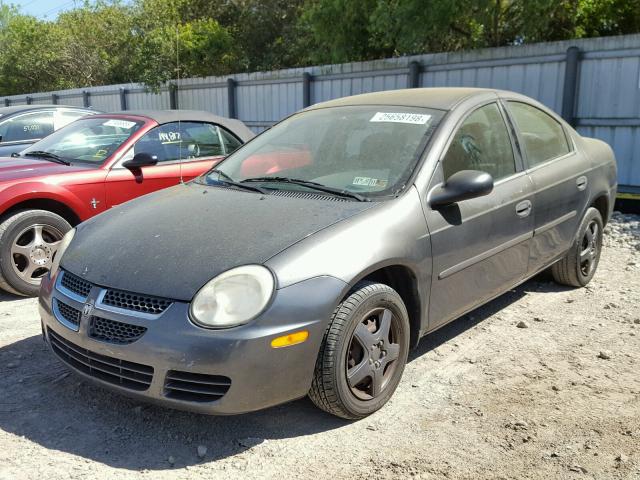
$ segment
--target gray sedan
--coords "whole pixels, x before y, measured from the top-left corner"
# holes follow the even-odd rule
[[[409,351],[419,339],[549,267],[557,282],[578,288],[590,282],[599,263],[603,228],[611,213],[616,191],[616,164],[611,148],[601,141],[583,137],[545,106],[512,92],[477,89],[417,89],[366,94],[319,104],[285,119],[226,158],[215,169],[193,181],[121,205],[82,224],[64,237],[49,275],[42,282],[40,305],[44,336],[55,355],[82,376],[119,392],[177,408],[212,414],[244,413],[308,395],[318,407],[346,419],[363,418],[385,405],[400,382]]]

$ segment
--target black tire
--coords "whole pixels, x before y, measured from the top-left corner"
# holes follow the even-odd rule
[[[319,353],[309,396],[316,406],[336,416],[352,420],[363,418],[380,409],[392,396],[400,381],[408,356],[410,327],[406,308],[399,294],[387,285],[370,282],[359,282],[347,297],[336,309],[326,331]],[[362,344],[368,342],[378,342],[366,351]],[[354,385],[356,379],[367,372],[371,373]],[[390,325],[384,334],[383,327],[387,319]]]
[[[600,212],[594,208],[589,208],[584,216],[572,247],[563,258],[551,267],[551,272],[555,281],[560,284],[575,287],[584,287],[589,283],[596,271],[599,262],[602,246],[603,224]]]
[[[61,239],[64,234],[71,229],[71,225],[63,218],[56,214],[43,210],[27,210],[18,212],[4,220],[0,225],[0,288],[11,293],[24,296],[36,296],[39,292],[40,278],[46,274],[55,255],[55,246],[50,245]],[[13,253],[12,249],[22,243],[28,242],[31,228],[34,232],[42,226],[42,242],[38,242],[43,246],[37,251],[33,250],[31,256],[27,253]],[[30,275],[25,269],[31,265],[36,268]],[[25,276],[20,275],[21,268]]]

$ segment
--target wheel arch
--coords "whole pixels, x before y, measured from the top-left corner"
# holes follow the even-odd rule
[[[609,197],[605,192],[600,194],[595,196],[595,197],[589,206],[595,208],[600,212],[604,226],[608,223],[609,218],[609,214],[610,202]]]
[[[49,198],[32,198],[29,199],[18,201],[2,212],[0,219],[3,220],[20,211],[29,210],[45,210],[58,215],[63,218],[74,227],[81,222],[79,215],[70,207],[66,204],[58,200]]]
[[[409,316],[410,332],[410,348],[416,347],[421,336],[421,331],[423,311],[423,304],[421,296],[419,292],[417,275],[413,269],[406,265],[398,263],[391,263],[384,265],[380,265],[364,272],[362,272],[349,283],[350,287],[341,300],[341,302],[347,297],[357,283],[364,281],[371,281],[387,285],[395,290],[401,297],[406,307]]]

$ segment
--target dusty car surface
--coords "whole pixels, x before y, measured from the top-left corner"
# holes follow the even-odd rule
[[[597,140],[582,137],[550,110],[526,97],[511,92],[477,89],[417,89],[366,94],[318,104],[281,122],[228,157],[213,170],[191,182],[131,202],[84,223],[66,235],[50,274],[43,280],[40,301],[44,337],[57,357],[81,375],[114,390],[172,407],[214,414],[241,413],[270,406],[309,394],[315,405],[342,418],[357,419],[373,413],[388,401],[400,381],[410,348],[423,336],[551,266],[556,281],[576,287],[588,284],[598,265],[604,224],[611,214],[616,188],[616,164],[611,148]]]
[[[14,106],[0,107],[0,156],[9,156],[20,151],[57,130],[82,117],[95,114],[101,112],[91,109],[71,106],[57,105],[19,105]]]
[[[225,156],[254,135],[241,121],[222,118],[206,112],[192,111],[128,111],[120,113],[95,115],[83,118],[65,127],[9,158],[0,158],[0,287],[12,293],[27,295],[37,295],[41,279],[50,268],[63,235],[76,224],[110,208],[142,195],[191,179],[208,170]]]

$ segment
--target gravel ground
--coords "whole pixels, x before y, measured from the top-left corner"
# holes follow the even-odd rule
[[[415,478],[557,479],[640,479],[640,217],[616,215],[609,228],[598,273],[587,289],[559,288],[543,274],[423,340],[411,355],[402,383],[389,405],[365,420],[349,423],[319,412],[305,399],[257,413],[231,417],[206,417],[142,404],[99,389],[71,375],[42,345],[36,300],[0,296],[0,479],[108,478],[243,478]]]

